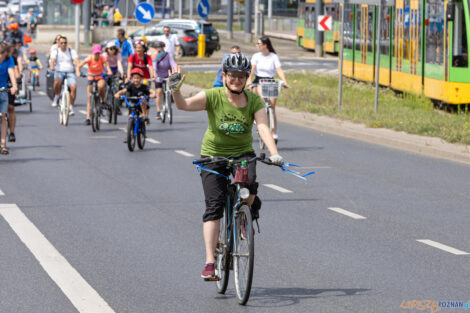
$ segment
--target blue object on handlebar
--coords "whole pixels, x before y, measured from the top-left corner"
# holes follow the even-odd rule
[[[306,177],[310,175],[315,174],[315,172],[310,172],[306,174],[302,175],[298,172],[292,170],[286,167],[292,166],[297,167],[299,166],[297,165],[283,162],[281,168],[282,171],[295,176],[302,179],[306,181],[307,180]]]

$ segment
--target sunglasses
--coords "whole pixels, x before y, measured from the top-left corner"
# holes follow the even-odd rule
[[[236,79],[241,80],[246,79],[246,74],[244,74],[236,75],[232,73],[228,73],[227,75],[230,79],[234,80]]]

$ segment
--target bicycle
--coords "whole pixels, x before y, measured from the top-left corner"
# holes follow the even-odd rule
[[[123,95],[121,98],[125,100],[126,104],[129,109],[130,116],[128,120],[127,129],[127,145],[130,152],[134,151],[136,140],[138,145],[141,150],[144,148],[146,136],[146,128],[144,120],[140,115],[141,111],[139,107],[143,101],[148,99],[148,96],[138,97],[127,97]]]
[[[93,132],[96,132],[100,130],[100,118],[103,114],[102,113],[102,109],[100,102],[100,98],[97,83],[98,85],[98,80],[93,79],[98,76],[105,77],[105,75],[101,74],[93,75],[95,74],[85,74],[81,76],[83,77],[87,77],[89,76],[93,78],[92,85],[92,91],[90,95],[91,124]]]
[[[68,81],[66,76],[62,82],[62,86],[61,91],[59,95],[59,107],[58,105],[59,113],[59,123],[64,126],[68,126],[69,117],[70,111],[70,88],[68,85]]]
[[[120,79],[117,73],[116,73],[109,77],[109,78],[106,91],[105,99],[108,99],[108,104],[107,108],[108,114],[108,120],[109,124],[117,124],[117,117],[119,109],[120,103],[114,97],[114,96],[120,89]]]
[[[39,68],[32,68],[31,71],[30,85],[32,86],[32,90],[35,91],[36,86],[38,82],[39,76]]]
[[[271,134],[274,129],[274,111],[272,107],[271,100],[273,98],[279,98],[280,88],[285,85],[283,81],[279,81],[272,79],[260,79],[259,84],[261,91],[261,97],[265,105],[265,107],[268,123],[269,128],[271,132]],[[259,142],[259,147],[262,151],[265,147],[265,143],[261,138],[257,129],[257,131]],[[252,84],[249,86],[254,87],[258,86],[258,84]],[[275,143],[277,144],[277,139],[275,139]]]
[[[253,222],[250,208],[246,202],[251,193],[246,187],[248,183],[247,165],[253,162],[260,161],[269,165],[283,166],[272,163],[265,159],[265,154],[260,154],[260,157],[254,157],[248,160],[238,161],[223,157],[208,157],[194,160],[192,164],[196,164],[201,170],[208,170],[217,175],[227,178],[227,187],[226,204],[224,210],[224,215],[220,220],[219,236],[215,254],[216,259],[215,266],[216,278],[207,280],[215,280],[217,292],[223,295],[227,288],[229,277],[229,272],[233,267],[234,283],[239,304],[243,305],[247,303],[250,295],[252,283],[254,266],[254,235]],[[229,168],[235,168],[235,172],[233,182],[229,177],[204,167],[205,164],[212,164],[225,165]]]
[[[165,123],[166,118],[168,118],[168,121],[171,126],[173,117],[172,110],[172,96],[171,91],[169,87],[169,79],[167,78],[163,80],[162,85],[163,92],[162,97],[163,97],[162,102],[162,112],[161,110],[162,123]]]

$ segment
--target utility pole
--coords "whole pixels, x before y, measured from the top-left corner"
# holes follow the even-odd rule
[[[193,0],[189,0],[189,19],[192,20],[193,18]]]
[[[323,32],[319,30],[318,23],[320,14],[321,16],[323,12],[323,2],[321,1],[316,1],[315,4],[315,13],[316,17],[317,25],[315,25],[316,30],[315,33],[315,52],[317,57],[323,57]]]
[[[182,19],[182,11],[183,5],[182,0],[177,1],[179,2],[178,17],[180,19]]]
[[[268,18],[271,19],[272,19],[272,0],[268,0]]]
[[[233,0],[228,0],[227,9],[227,23],[228,39],[233,39],[233,29],[232,31],[233,25],[233,20],[234,4]]]
[[[85,45],[89,45],[89,38],[91,19],[91,0],[85,0],[83,10],[83,15],[84,35],[84,43]]]
[[[80,42],[80,4],[75,4],[75,45],[75,49],[78,55],[79,52]]]
[[[252,20],[251,22],[252,16],[252,0],[245,0],[245,25],[244,24],[245,32],[245,42],[251,42],[252,40],[252,36],[251,32],[252,26]]]
[[[254,19],[254,24],[255,22],[254,28],[254,32],[256,38],[259,34],[259,27],[260,23],[259,18],[259,4],[260,0],[255,0]]]

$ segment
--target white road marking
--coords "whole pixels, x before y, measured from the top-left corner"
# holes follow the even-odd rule
[[[147,141],[154,144],[160,144],[162,143],[157,140],[150,138],[146,138],[146,142]]]
[[[339,208],[330,207],[328,209],[336,212],[350,217],[354,219],[366,219],[366,217],[359,215],[343,209]]]
[[[108,123],[108,121],[104,119],[100,119],[101,122],[104,123]]]
[[[175,150],[175,152],[181,155],[188,157],[194,157],[194,155],[190,153],[183,150]]]
[[[291,193],[293,192],[289,190],[279,186],[272,184],[262,184],[265,186],[269,188],[273,189],[282,193]]]
[[[85,112],[87,111],[81,110],[79,110],[79,114],[80,113],[84,115],[88,114]]]
[[[62,291],[80,313],[114,313],[114,311],[106,302],[85,280],[68,262],[55,248],[23,213],[16,204],[0,204],[0,213],[20,239],[35,257],[46,272]]]
[[[91,136],[88,138],[95,139],[103,139],[118,138],[115,136]]]
[[[456,255],[468,255],[469,253],[454,248],[437,242],[431,240],[425,239],[419,239],[421,240],[417,240],[417,241],[428,245],[445,251]]]
[[[127,129],[125,128],[118,128],[121,130],[125,132],[127,132]]]
[[[4,196],[5,195],[3,191],[0,189],[0,196]]]
[[[46,93],[43,91],[38,91],[37,93],[42,96],[46,96]]]

